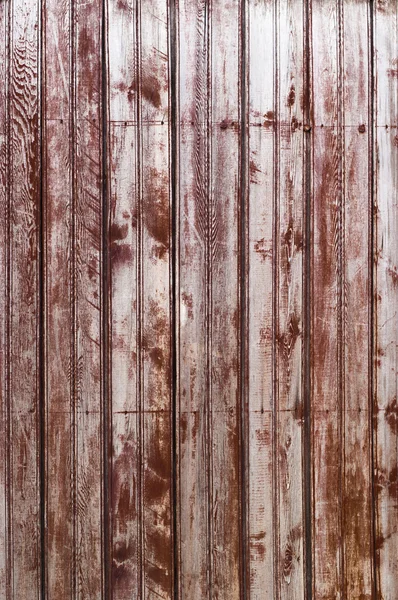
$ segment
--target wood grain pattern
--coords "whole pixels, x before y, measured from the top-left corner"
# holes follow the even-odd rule
[[[274,128],[275,37],[273,2],[249,2],[248,7],[248,163],[247,258],[249,265],[247,280],[248,343],[248,387],[247,391],[248,413],[248,499],[247,503],[248,529],[249,597],[257,600],[263,596],[276,597],[277,565],[275,554],[277,527],[274,517],[275,493],[275,437],[273,417],[273,360],[275,348],[273,322],[273,233],[274,175],[273,164],[275,151]]]
[[[314,119],[313,139],[312,240],[312,336],[311,360],[312,374],[312,406],[313,498],[313,597],[321,599],[342,597],[344,560],[342,544],[342,491],[343,457],[341,452],[343,435],[342,356],[342,288],[344,284],[342,270],[343,259],[342,218],[343,191],[342,186],[342,143],[340,57],[340,37],[339,4],[334,0],[312,4],[312,45],[313,59],[312,68]]]
[[[110,303],[110,381],[112,412],[112,433],[111,500],[112,504],[111,557],[112,562],[111,581],[112,596],[116,599],[142,594],[141,579],[141,563],[142,549],[140,525],[140,491],[142,487],[141,450],[139,435],[140,422],[139,401],[140,397],[139,384],[140,344],[138,336],[139,287],[138,268],[140,258],[138,220],[139,195],[137,97],[131,88],[138,78],[137,29],[138,10],[136,4],[123,6],[116,2],[108,2],[109,99],[110,138],[110,210],[109,215]]]
[[[6,376],[8,421],[7,428],[7,516],[8,558],[9,562],[6,592],[12,598],[38,598],[40,593],[40,511],[39,498],[40,486],[39,463],[39,336],[40,306],[39,293],[40,145],[40,120],[39,37],[40,6],[36,1],[14,0],[9,6],[8,119],[7,205],[6,211],[8,254],[6,260],[7,307],[4,315],[7,330],[5,345],[7,372]]]
[[[103,214],[102,175],[102,39],[101,35],[102,7],[96,0],[80,0],[74,3],[75,17],[74,42],[74,125],[75,129],[73,186],[74,190],[74,220],[73,225],[74,267],[73,296],[75,320],[74,341],[74,423],[75,500],[74,515],[76,566],[76,596],[83,598],[101,598],[104,593],[103,536],[104,518],[103,513],[103,429],[102,346],[104,342],[102,328],[102,248]]]
[[[249,72],[249,207],[248,261],[249,281],[248,295],[249,325],[249,428],[250,434],[249,463],[251,483],[249,487],[250,583],[250,597],[261,598],[265,589],[276,598],[302,598],[304,593],[303,526],[302,496],[303,490],[301,437],[302,425],[302,263],[303,235],[303,107],[302,103],[304,63],[303,58],[303,4],[295,2],[272,6],[249,5],[249,33],[250,37]],[[268,25],[263,54],[256,52],[263,34],[264,23]]]
[[[239,3],[223,6],[190,1],[182,3],[179,15],[179,121],[181,125],[179,160],[179,221],[180,225],[179,302],[180,383],[179,388],[180,430],[179,466],[182,480],[180,502],[181,535],[184,545],[181,551],[181,565],[182,597],[196,597],[239,598],[239,547],[240,543],[239,488],[239,349],[238,345],[239,327],[239,197],[240,165],[239,156],[240,84]],[[200,542],[195,556],[190,557],[185,547]]]
[[[3,284],[0,297],[0,438],[0,571],[0,588],[5,591],[7,587],[9,568],[8,519],[8,512],[9,508],[7,486],[8,460],[8,427],[9,419],[7,395],[7,367],[8,363],[7,344],[7,325],[8,297],[7,286]],[[8,11],[5,3],[0,3],[0,75],[2,83],[0,87],[0,218],[0,277],[3,282],[7,280],[8,262],[8,204],[7,189],[8,169],[7,165],[8,159],[8,121],[7,117],[8,109],[7,102],[8,80]]]
[[[45,13],[45,63],[44,141],[46,172],[44,191],[44,249],[46,340],[45,346],[46,420],[46,587],[48,597],[52,597],[60,589],[69,598],[102,598],[104,584],[102,575],[103,529],[103,473],[102,456],[103,438],[101,360],[102,263],[101,252],[102,229],[101,42],[101,13],[96,2],[65,2],[58,3],[47,2]]]
[[[342,304],[343,340],[342,360],[344,364],[343,446],[342,511],[344,566],[343,594],[347,597],[370,599],[374,596],[373,579],[373,533],[371,507],[372,495],[372,452],[371,433],[372,429],[371,350],[371,223],[372,201],[369,184],[371,173],[370,151],[371,135],[369,89],[370,45],[368,41],[370,16],[368,4],[361,2],[342,3],[340,20],[342,49],[341,53],[342,103],[344,111],[342,118],[342,145],[344,154],[342,181],[344,197],[342,232],[344,248],[342,269],[344,280]],[[363,27],[357,27],[355,23],[363,23]],[[363,49],[358,54],[357,47]]]
[[[208,39],[210,23],[209,6],[204,2],[180,2],[178,16],[178,106],[179,138],[178,165],[179,254],[178,269],[179,290],[177,303],[179,319],[178,326],[178,345],[179,379],[178,383],[179,429],[179,502],[178,509],[180,536],[180,561],[181,597],[210,598],[211,559],[209,533],[211,528],[210,519],[210,475],[209,422],[208,363],[209,359],[208,334],[207,260],[209,255],[207,198],[209,187],[209,160],[210,152],[209,127],[209,54]],[[195,545],[195,552],[189,551]]]
[[[140,371],[141,409],[142,477],[141,503],[143,558],[141,574],[143,578],[143,598],[149,599],[153,597],[172,598],[173,579],[171,494],[172,490],[171,468],[171,384],[171,215],[170,203],[171,199],[169,167],[170,122],[169,115],[168,13],[166,0],[151,0],[142,3],[140,9],[140,79],[137,90],[140,94],[139,110],[140,136],[140,187],[141,193],[139,215],[141,235],[140,244],[141,259],[140,274],[140,332],[141,358]]]
[[[112,421],[113,431],[112,502],[114,514],[112,586],[115,598],[124,598],[138,590],[142,598],[172,598],[171,433],[171,297],[170,228],[169,119],[168,14],[166,2],[153,0],[150,4],[109,2],[109,43],[111,144],[111,209],[110,222],[112,362]],[[125,32],[118,45],[113,44],[120,31]]]
[[[304,68],[304,3],[296,1],[279,4],[276,14],[276,37],[277,61],[276,65],[275,116],[277,124],[276,135],[275,178],[274,253],[273,261],[274,275],[274,307],[275,363],[274,410],[275,452],[274,461],[278,463],[276,473],[278,482],[277,501],[279,542],[277,549],[279,556],[278,577],[279,597],[285,599],[298,599],[304,596],[303,508],[304,484],[302,447],[303,415],[302,345],[303,315],[303,266],[304,164],[303,96]]]
[[[0,313],[0,599],[181,600],[396,600],[398,584],[396,329],[397,297],[397,12],[396,0],[178,0],[8,0],[0,2]]]
[[[313,38],[314,141],[313,146],[314,173],[313,336],[313,380],[314,514],[314,593],[322,598],[338,593],[348,597],[372,598],[373,541],[371,513],[371,433],[370,335],[371,313],[369,238],[370,226],[368,92],[368,8],[361,2],[331,2],[313,5],[313,29],[323,33]],[[365,27],[356,26],[360,21]]]
[[[377,597],[391,600],[397,595],[398,547],[397,459],[397,335],[396,322],[397,306],[396,273],[398,261],[397,248],[397,148],[396,127],[398,122],[397,87],[397,5],[392,2],[378,2],[374,8],[374,42],[375,98],[374,102],[375,122],[375,146],[374,207],[375,215],[374,262],[375,266],[374,283],[375,321],[374,325],[375,419],[375,463],[376,557]]]
[[[74,526],[75,500],[74,424],[73,420],[74,402],[74,339],[75,317],[73,302],[74,258],[73,218],[74,198],[72,175],[74,171],[73,144],[74,117],[71,111],[73,94],[72,77],[73,59],[70,52],[71,40],[72,5],[68,2],[46,2],[44,16],[44,54],[43,58],[44,90],[43,154],[46,178],[43,183],[43,223],[44,249],[43,264],[45,276],[45,405],[46,493],[45,497],[47,529],[45,547],[47,597],[52,598],[60,588],[67,599],[75,596],[76,554],[74,547],[76,543]]]

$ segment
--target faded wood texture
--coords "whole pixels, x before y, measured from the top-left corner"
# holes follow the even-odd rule
[[[4,0],[0,1],[0,345],[0,600],[41,600],[395,600],[398,596],[397,380],[398,306],[398,53],[398,10],[396,0]]]

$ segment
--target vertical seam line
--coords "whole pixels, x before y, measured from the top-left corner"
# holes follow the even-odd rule
[[[345,173],[344,136],[344,92],[343,88],[344,74],[344,53],[343,42],[344,10],[342,0],[337,0],[337,18],[338,22],[337,31],[337,72],[338,90],[337,107],[338,113],[337,136],[337,146],[339,155],[338,170],[338,248],[337,263],[338,317],[338,351],[338,368],[339,422],[340,429],[339,436],[340,441],[339,458],[339,505],[340,513],[339,517],[340,525],[340,584],[342,600],[346,599],[345,570],[345,530],[344,526],[345,518],[344,498],[345,494],[345,322],[346,318],[345,287],[345,245],[344,228],[345,224],[344,213],[345,186],[344,177]]]
[[[213,439],[212,414],[212,301],[212,267],[213,253],[212,232],[213,200],[211,191],[212,183],[212,167],[211,163],[212,149],[212,52],[211,44],[212,40],[212,0],[208,0],[204,5],[204,35],[207,43],[206,64],[207,103],[206,108],[205,176],[206,194],[206,226],[207,230],[206,243],[206,311],[207,333],[206,348],[207,394],[207,413],[206,417],[207,436],[207,451],[208,519],[208,550],[209,554],[208,573],[208,584],[209,600],[213,599],[213,466],[213,457],[212,453]]]
[[[44,169],[45,141],[44,136],[45,126],[44,122],[45,110],[45,79],[44,56],[44,35],[43,2],[39,0],[38,4],[39,10],[38,20],[40,24],[38,31],[38,38],[37,42],[39,59],[39,66],[38,73],[40,77],[38,99],[39,104],[38,108],[40,121],[39,132],[39,200],[38,204],[39,220],[39,257],[38,261],[39,279],[39,307],[39,346],[38,350],[39,384],[38,410],[39,424],[39,486],[40,522],[40,598],[45,600],[46,594],[46,456],[45,452],[46,448],[45,439],[46,425],[45,421],[47,412],[45,407],[46,397],[46,344],[45,340],[46,328],[45,274],[46,264],[44,254],[46,247],[45,241],[44,206]]]
[[[312,600],[312,587],[313,583],[312,562],[312,482],[311,457],[312,453],[311,434],[311,331],[312,319],[311,312],[312,308],[311,299],[311,188],[312,183],[311,174],[311,141],[312,137],[304,132],[305,174],[305,195],[304,218],[305,240],[303,277],[304,281],[304,336],[304,383],[304,446],[303,450],[304,458],[304,510],[305,532],[305,594],[306,600]],[[305,76],[304,91],[306,100],[304,104],[305,108],[304,117],[306,123],[311,127],[311,0],[305,0],[304,6],[305,36],[304,42],[305,64]]]
[[[240,215],[239,224],[240,230],[239,235],[240,253],[238,265],[240,272],[239,280],[240,288],[239,296],[240,308],[240,323],[239,340],[240,348],[239,391],[240,401],[239,420],[240,506],[240,558],[241,586],[240,595],[243,600],[247,598],[248,565],[247,528],[248,506],[247,473],[248,457],[247,434],[247,375],[248,371],[247,360],[247,334],[248,330],[247,323],[247,288],[248,266],[246,245],[247,241],[247,200],[248,196],[247,183],[248,146],[247,125],[247,35],[246,0],[241,0],[240,29],[241,33],[240,40],[240,143],[239,151],[240,155],[240,190],[239,207]]]
[[[169,95],[170,103],[169,111],[171,122],[169,129],[171,155],[169,159],[171,174],[171,267],[170,271],[171,285],[171,358],[172,365],[171,400],[171,428],[172,446],[171,450],[172,458],[172,488],[171,492],[172,500],[172,539],[173,599],[178,600],[179,594],[179,577],[178,524],[177,520],[178,512],[178,501],[177,497],[178,485],[177,479],[178,473],[178,452],[177,443],[178,439],[177,428],[178,424],[177,417],[177,405],[178,343],[177,334],[178,330],[177,281],[178,266],[177,261],[178,220],[177,193],[177,96],[177,45],[178,39],[176,25],[176,0],[169,0],[169,52],[170,60],[169,65],[170,91]]]
[[[11,224],[11,165],[12,159],[11,150],[11,83],[12,65],[11,60],[12,26],[12,3],[9,2],[6,19],[7,23],[7,70],[6,79],[7,83],[6,104],[6,199],[6,330],[5,334],[6,340],[6,439],[7,443],[6,450],[6,479],[7,485],[6,494],[7,512],[6,516],[7,526],[7,563],[6,588],[7,600],[11,600],[13,593],[13,571],[12,566],[13,562],[12,551],[12,485],[11,466],[12,454],[10,441],[12,432],[11,421],[11,370],[10,359],[11,349],[10,345],[11,335]]]
[[[137,196],[137,264],[136,268],[137,286],[137,388],[138,446],[138,523],[138,532],[139,536],[138,545],[138,588],[138,599],[144,600],[144,583],[145,579],[144,568],[144,526],[143,521],[144,517],[143,500],[143,463],[144,425],[143,402],[143,370],[142,347],[143,338],[142,331],[142,318],[143,312],[142,307],[143,301],[142,297],[143,279],[142,261],[143,257],[142,242],[142,232],[143,228],[142,217],[142,172],[141,123],[141,9],[140,0],[136,0],[136,31],[135,64],[137,88],[136,92],[137,152],[136,182]]]
[[[70,150],[71,158],[71,213],[70,230],[71,244],[70,251],[71,255],[70,274],[71,339],[71,351],[70,363],[71,385],[70,389],[71,401],[71,468],[72,489],[71,493],[72,527],[71,595],[73,600],[76,596],[77,588],[76,577],[77,555],[76,551],[77,529],[76,509],[77,505],[77,438],[76,431],[77,379],[76,375],[77,361],[77,288],[76,265],[76,214],[77,204],[76,200],[77,194],[76,153],[76,134],[75,130],[76,114],[76,91],[75,20],[75,7],[73,0],[70,4],[70,94],[71,101],[70,120],[70,130],[71,146]]]
[[[369,211],[370,219],[369,230],[370,243],[368,259],[369,263],[369,283],[370,303],[369,326],[370,358],[369,366],[370,394],[370,416],[369,420],[371,453],[370,459],[371,503],[371,516],[372,522],[371,537],[372,559],[372,595],[378,599],[377,562],[376,537],[376,501],[375,478],[375,423],[376,405],[375,382],[376,376],[374,368],[375,346],[375,313],[376,305],[375,298],[376,284],[375,280],[376,268],[374,264],[374,246],[377,238],[375,228],[376,224],[375,215],[375,159],[374,155],[375,133],[375,119],[374,115],[375,105],[374,98],[375,76],[374,51],[375,47],[374,30],[375,19],[374,10],[374,1],[370,0],[368,8],[369,12],[369,60],[370,73],[369,88],[369,167],[369,174],[370,178],[369,187],[370,192],[369,203]]]
[[[102,0],[101,13],[101,96],[101,112],[102,122],[101,131],[102,135],[101,146],[102,170],[102,244],[102,288],[101,292],[102,306],[101,314],[102,320],[102,353],[101,357],[102,363],[102,400],[103,404],[102,417],[103,452],[103,503],[103,541],[103,567],[100,572],[103,577],[102,586],[104,597],[110,599],[112,595],[111,565],[112,555],[111,543],[112,517],[110,498],[111,490],[111,481],[110,476],[112,468],[111,461],[112,434],[111,425],[112,418],[110,389],[109,385],[110,379],[109,368],[110,364],[109,349],[109,341],[110,337],[109,328],[109,280],[108,231],[108,126],[108,99],[107,86],[108,82],[107,61],[107,0]]]
[[[274,56],[274,86],[273,97],[275,119],[274,124],[274,139],[273,202],[272,271],[272,379],[273,411],[272,419],[273,439],[273,511],[274,533],[274,594],[276,600],[280,598],[279,558],[280,552],[280,525],[279,518],[280,514],[279,497],[279,477],[278,454],[279,432],[278,428],[279,416],[278,362],[279,363],[277,340],[279,323],[277,311],[278,307],[278,269],[277,248],[279,237],[279,163],[280,159],[279,154],[280,149],[279,138],[279,78],[279,32],[278,28],[279,6],[279,0],[275,0],[273,20]]]

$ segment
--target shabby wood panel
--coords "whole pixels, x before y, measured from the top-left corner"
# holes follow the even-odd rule
[[[1,401],[2,439],[2,460],[1,493],[3,510],[1,521],[2,555],[1,584],[3,596],[39,598],[42,560],[41,545],[41,507],[40,502],[41,482],[40,471],[41,439],[40,350],[41,329],[39,316],[41,308],[40,255],[41,223],[40,188],[41,156],[40,147],[41,119],[40,115],[39,8],[37,2],[17,0],[1,5],[2,40],[1,45],[2,69],[1,116],[1,185],[2,211],[1,215],[2,247],[1,263],[2,283],[1,306],[2,320]]]
[[[390,600],[397,595],[398,551],[397,462],[397,376],[396,372],[397,332],[395,325],[397,303],[396,274],[397,266],[397,247],[396,243],[397,221],[396,207],[397,203],[397,126],[398,122],[397,87],[397,4],[390,2],[377,5],[374,17],[375,66],[374,81],[373,117],[374,171],[373,175],[374,239],[374,302],[375,306],[373,330],[374,342],[374,401],[375,427],[374,440],[375,504],[376,584],[382,598]]]
[[[1,0],[0,5],[0,317],[0,599],[163,599],[395,600],[398,594],[397,403],[396,342],[397,320],[397,3],[393,0]]]
[[[337,593],[342,597],[372,597],[372,572],[373,568],[371,502],[371,429],[370,344],[371,307],[369,281],[370,273],[370,221],[371,207],[369,177],[370,169],[369,106],[369,46],[368,42],[369,8],[365,3],[340,3],[332,1],[312,6],[312,26],[321,33],[312,39],[313,71],[313,112],[312,159],[313,167],[312,286],[313,294],[312,347],[313,397],[311,401],[313,454],[313,514],[314,596],[329,597]]]

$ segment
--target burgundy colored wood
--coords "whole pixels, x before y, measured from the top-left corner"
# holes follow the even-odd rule
[[[397,209],[397,5],[395,0],[65,0],[4,0],[0,2],[0,342],[0,598],[7,600],[155,600],[332,600],[396,600],[398,593],[397,391],[398,214]]]

